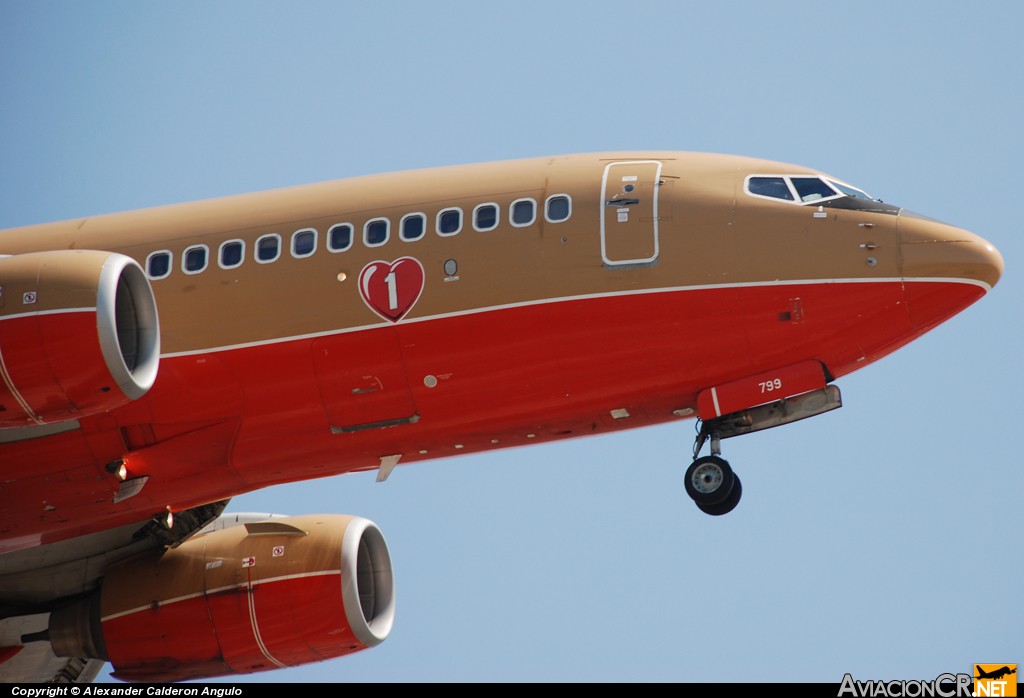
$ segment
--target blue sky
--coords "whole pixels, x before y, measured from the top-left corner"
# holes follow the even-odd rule
[[[0,2],[0,228],[399,169],[576,152],[651,148],[737,153],[797,163],[824,170],[893,203],[973,230],[1000,247],[1008,270],[993,294],[915,343],[841,381],[845,407],[826,416],[725,443],[725,454],[743,479],[744,500],[731,515],[716,519],[699,514],[682,489],[694,422],[401,467],[383,485],[364,474],[278,487],[236,498],[232,510],[355,513],[377,521],[389,542],[397,574],[398,614],[393,635],[380,647],[344,659],[247,678],[258,681],[839,681],[847,671],[859,679],[929,678],[979,662],[1024,662],[1020,590],[1023,473],[1019,448],[1023,352],[1019,165],[1024,155],[1021,133],[1024,5],[1016,2],[786,2],[296,2]]]

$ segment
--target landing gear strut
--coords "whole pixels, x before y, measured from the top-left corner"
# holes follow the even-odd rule
[[[686,492],[704,513],[717,516],[730,512],[737,506],[742,494],[741,482],[721,455],[721,440],[783,425],[821,414],[842,407],[841,393],[835,385],[827,385],[823,388],[803,393],[770,403],[723,415],[701,422],[693,453],[694,461],[687,469],[685,477]],[[700,452],[709,439],[711,456],[699,457]]]
[[[720,438],[718,434],[707,429],[707,425],[702,425],[694,449],[694,460],[685,473],[685,488],[687,493],[704,513],[714,516],[723,515],[733,510],[739,502],[742,495],[742,484],[726,460],[721,457]],[[711,442],[711,456],[697,457],[704,444],[710,436]]]

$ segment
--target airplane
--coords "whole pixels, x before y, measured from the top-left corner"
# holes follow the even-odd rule
[[[1005,676],[1016,673],[1016,668],[1011,669],[1007,664],[998,669],[988,672],[981,669],[979,665],[976,665],[976,671],[978,672],[975,678],[980,679],[988,679],[997,680],[1002,678]]]
[[[843,404],[836,380],[895,351],[977,301],[996,285],[1004,269],[1000,253],[981,237],[874,198],[842,180],[807,167],[745,157],[668,150],[568,155],[383,174],[0,231],[0,680],[88,681],[109,660],[118,679],[170,681],[261,671],[331,658],[377,645],[387,638],[396,613],[392,562],[381,529],[359,516],[224,514],[230,497],[279,483],[371,470],[383,482],[401,464],[692,419],[701,425],[683,483],[700,511],[718,517],[737,507],[743,485],[721,453],[723,440],[830,412]]]

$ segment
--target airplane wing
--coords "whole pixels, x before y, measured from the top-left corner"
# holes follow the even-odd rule
[[[4,656],[6,648],[7,658],[0,663],[0,683],[89,683],[95,679],[105,662],[82,658],[55,657],[49,642],[37,642],[21,645],[23,636],[39,632],[47,627],[49,613],[0,619],[0,657]]]
[[[177,513],[170,529],[151,522],[130,525],[67,541],[45,545],[5,555],[3,572],[0,576],[0,589],[4,590],[4,606],[0,608],[0,682],[89,683],[96,677],[105,662],[95,659],[59,657],[54,654],[47,629],[54,599],[76,599],[94,590],[108,565],[149,551],[174,548],[219,518],[229,499]]]

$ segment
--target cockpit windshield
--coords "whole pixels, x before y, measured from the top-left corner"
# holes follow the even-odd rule
[[[822,179],[815,177],[791,177],[790,181],[797,191],[799,198],[801,202],[811,202],[835,196],[838,192]]]
[[[869,200],[876,200],[865,192],[849,185],[830,179],[826,180],[830,185],[848,196]]]
[[[807,175],[751,175],[746,178],[746,192],[753,196],[781,200],[798,204],[808,204],[845,197],[850,197],[871,201],[876,201],[862,190],[829,178]]]

